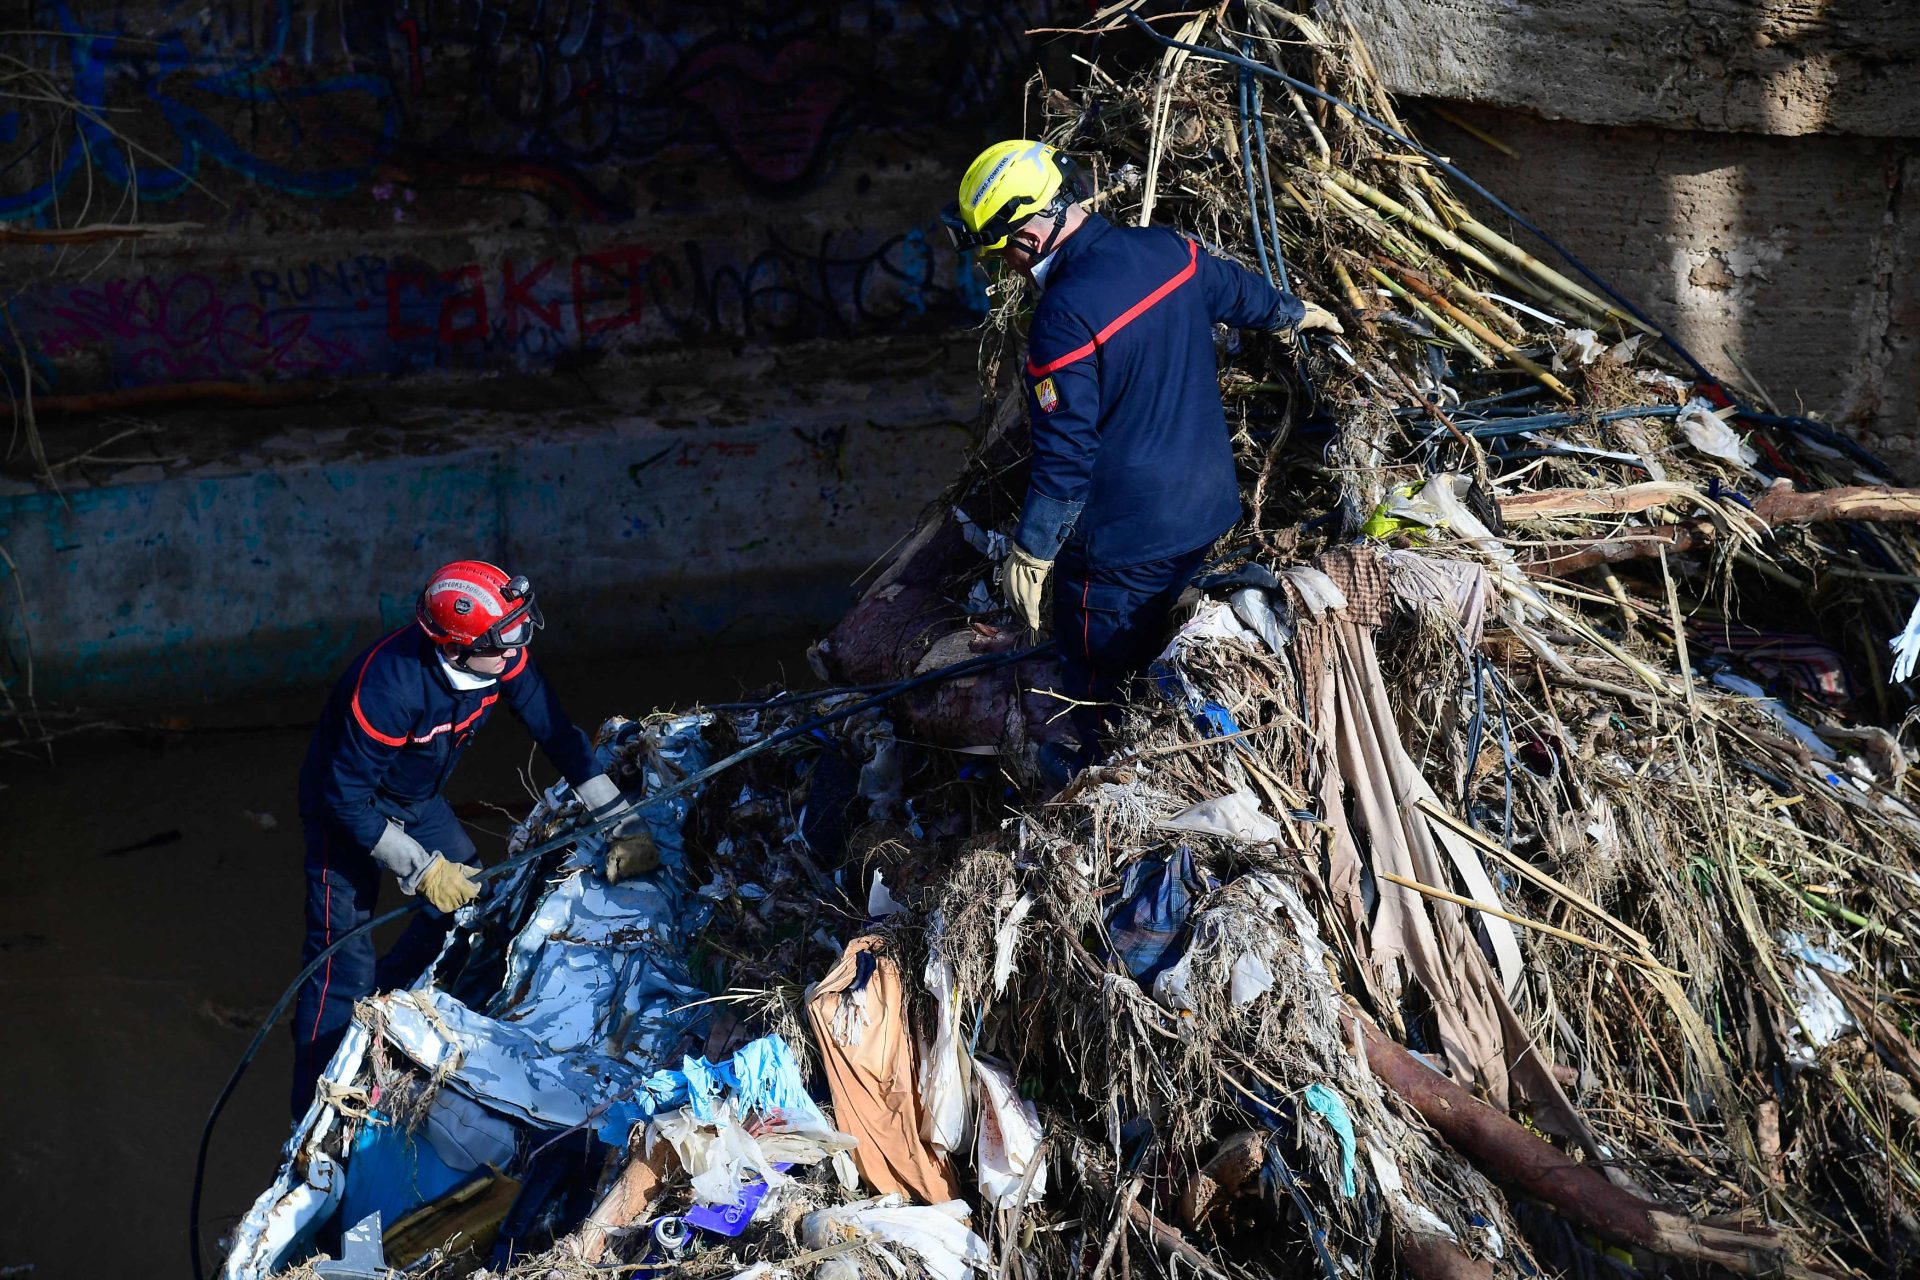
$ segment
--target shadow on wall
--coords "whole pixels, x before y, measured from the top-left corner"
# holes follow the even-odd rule
[[[1708,368],[1764,394],[1784,411],[1829,414],[1911,479],[1920,479],[1920,442],[1911,438],[1911,408],[1920,394],[1920,289],[1912,271],[1920,254],[1920,221],[1904,213],[1902,197],[1920,157],[1920,103],[1909,87],[1920,62],[1920,9],[1873,0],[1677,6],[1672,0],[1621,0],[1519,8],[1489,0],[1381,0],[1347,5],[1396,91],[1427,96],[1512,151],[1512,155],[1444,119],[1421,119],[1428,139],[1566,244],[1675,334]]]

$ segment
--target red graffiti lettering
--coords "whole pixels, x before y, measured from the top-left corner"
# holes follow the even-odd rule
[[[539,300],[533,291],[550,272],[554,264],[552,259],[540,262],[525,276],[517,275],[511,258],[503,260],[501,308],[504,314],[507,335],[518,337],[521,331],[523,312],[531,314],[549,329],[559,329],[562,324],[559,299]]]
[[[582,255],[572,263],[573,301],[578,335],[583,340],[598,334],[639,324],[643,302],[641,265],[650,255],[650,250],[636,246],[620,246],[597,253]],[[607,278],[619,286],[612,296],[623,304],[621,310],[612,314],[589,314],[590,304],[606,301],[609,295],[597,292],[588,284],[591,274]]]
[[[440,311],[438,328],[440,341],[449,345],[483,339],[487,333],[487,301],[483,275],[479,265],[470,265],[447,273],[442,279],[448,283],[465,284],[465,289],[444,299]],[[455,322],[464,312],[469,318],[464,324]]]

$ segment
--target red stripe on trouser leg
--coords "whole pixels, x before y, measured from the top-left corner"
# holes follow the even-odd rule
[[[323,860],[322,885],[325,902],[323,914],[323,926],[326,946],[331,946],[331,888],[328,878],[328,870],[330,863],[330,841],[323,841]],[[324,1011],[324,1003],[329,990],[333,957],[329,955],[325,964],[322,990],[317,1004],[314,1022],[309,1034],[308,1043],[312,1044],[317,1039],[318,1027]]]
[[[1090,593],[1090,577],[1083,585],[1082,613],[1083,617],[1083,652],[1089,674],[1087,693],[1089,699],[1093,699],[1096,683],[1096,675],[1091,653],[1090,636],[1090,615],[1088,604]]]

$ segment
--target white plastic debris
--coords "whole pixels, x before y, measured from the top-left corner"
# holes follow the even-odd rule
[[[1308,566],[1289,566],[1280,572],[1294,587],[1303,605],[1316,621],[1328,611],[1344,609],[1348,603],[1347,598],[1337,585],[1324,573]]]
[[[1570,365],[1584,367],[1607,353],[1607,346],[1599,341],[1596,331],[1585,328],[1573,328],[1565,331],[1561,342],[1556,349],[1553,365],[1554,371],[1565,371]]]
[[[1731,414],[1732,410],[1715,411],[1707,400],[1695,398],[1684,407],[1677,422],[1682,434],[1691,446],[1700,452],[1719,459],[1750,473],[1754,471],[1760,456],[1744,439],[1727,424],[1721,413]]]
[[[955,974],[950,963],[937,947],[931,951],[922,978],[935,1001],[936,1021],[934,1037],[922,1056],[917,1081],[923,1112],[921,1135],[942,1159],[964,1149],[971,1117],[971,1098],[967,1080],[968,1058],[960,1036],[955,1003]]]
[[[1888,644],[1894,655],[1894,661],[1888,682],[1898,684],[1912,677],[1917,663],[1920,659],[1920,598],[1916,598],[1916,603],[1902,631],[1890,639]]]
[[[1712,674],[1711,681],[1716,686],[1752,699],[1756,706],[1818,759],[1831,762],[1838,759],[1836,753],[1803,721],[1791,714],[1779,700],[1768,695],[1763,687],[1752,681],[1728,671],[1723,670]]]
[[[870,886],[867,904],[867,913],[870,918],[878,920],[908,911],[907,907],[896,899],[885,884],[882,872],[876,868]]]
[[[1192,991],[1193,980],[1192,971],[1193,950],[1189,948],[1178,960],[1155,977],[1149,994],[1157,1003],[1176,1013],[1188,1013],[1197,1011],[1198,1006]]]
[[[1021,894],[1009,904],[1001,902],[1005,913],[996,929],[995,940],[995,956],[992,979],[995,995],[1003,994],[1013,971],[1013,961],[1021,925],[1034,906],[1034,902],[1030,895]]]
[[[989,1272],[993,1261],[986,1243],[967,1227],[968,1206],[959,1199],[928,1206],[910,1205],[897,1193],[875,1199],[821,1210],[806,1215],[799,1223],[799,1238],[811,1250],[846,1241],[894,1244],[913,1251],[934,1280],[966,1280],[972,1274]]]
[[[854,744],[866,755],[857,782],[858,794],[868,802],[870,820],[897,822],[901,814],[904,775],[892,721],[883,716],[859,724],[852,734]]]
[[[1250,949],[1237,957],[1230,972],[1230,1000],[1236,1006],[1243,1006],[1251,1003],[1274,986],[1275,978],[1262,957]]]
[[[976,1155],[982,1194],[997,1208],[1010,1208],[1019,1200],[1022,1183],[1027,1183],[1026,1199],[1030,1203],[1043,1199],[1046,1189],[1046,1168],[1044,1156],[1038,1152],[1042,1131],[1034,1104],[1019,1097],[1011,1075],[1002,1067],[977,1060],[974,1065],[982,1096]],[[1035,1165],[1030,1182],[1026,1176],[1030,1165]]]
[[[951,511],[964,539],[970,547],[989,560],[997,564],[1005,559],[1008,554],[1008,539],[1005,534],[984,529],[970,518],[966,511],[954,506]]]
[[[1424,1233],[1439,1235],[1457,1241],[1458,1237],[1450,1226],[1432,1210],[1412,1199],[1407,1191],[1403,1177],[1391,1153],[1364,1139],[1360,1143],[1378,1184],[1389,1200],[1411,1221],[1418,1224]]]
[[[1237,618],[1260,638],[1270,651],[1277,654],[1292,639],[1291,629],[1276,614],[1265,589],[1257,586],[1247,586],[1234,591],[1229,595],[1229,604]]]
[[[1818,970],[1842,975],[1852,970],[1852,963],[1834,951],[1814,945],[1803,933],[1791,932],[1780,936],[1781,950],[1795,961],[1790,974],[1796,1024],[1790,1031],[1785,1057],[1792,1066],[1803,1069],[1815,1065],[1820,1051],[1858,1027],[1845,1005],[1821,979]]]
[[[1279,823],[1260,810],[1258,799],[1250,791],[1238,790],[1225,795],[1197,803],[1159,824],[1163,828],[1208,835],[1254,843],[1282,841],[1285,833]]]
[[[788,1181],[761,1149],[761,1145],[734,1117],[730,1102],[721,1103],[714,1125],[697,1120],[691,1108],[684,1108],[656,1118],[648,1131],[648,1146],[661,1139],[671,1144],[690,1178],[696,1204],[729,1205],[738,1199],[742,1185],[754,1174],[774,1187]]]

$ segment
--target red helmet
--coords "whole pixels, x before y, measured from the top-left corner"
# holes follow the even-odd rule
[[[418,599],[415,619],[428,636],[441,645],[470,652],[496,651],[523,646],[531,639],[533,631],[544,627],[544,621],[526,577],[509,575],[495,565],[475,560],[450,562],[436,571]]]

